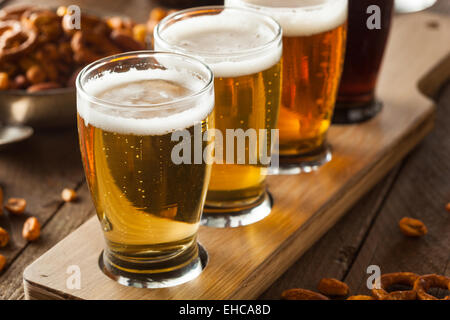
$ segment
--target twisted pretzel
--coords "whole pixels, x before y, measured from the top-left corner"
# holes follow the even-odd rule
[[[449,277],[433,274],[427,274],[429,275],[424,275],[417,278],[414,284],[414,289],[417,293],[418,298],[421,300],[439,300],[439,299],[427,293],[428,290],[433,287],[445,289],[450,290],[450,279]],[[447,296],[440,300],[450,300],[450,296]]]
[[[20,22],[9,20],[5,21],[0,21],[0,60],[7,58],[15,57],[20,54],[32,48],[35,43],[37,39],[37,33],[35,29],[24,27]]]
[[[25,25],[30,26],[37,30],[38,34],[38,43],[44,43],[56,40],[60,37],[62,33],[61,24],[61,18],[54,12],[48,10],[32,9],[24,12],[21,17],[21,22]]]
[[[401,291],[387,292],[388,288],[395,284],[399,284],[406,285],[413,287],[416,280],[419,276],[417,274],[409,272],[400,272],[396,273],[383,274],[380,279],[380,289],[374,288],[373,287],[372,292],[373,296],[380,300],[416,300],[416,290],[405,290]]]

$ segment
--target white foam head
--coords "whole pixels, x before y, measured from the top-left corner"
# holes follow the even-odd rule
[[[161,70],[157,69],[145,70],[131,69],[125,72],[106,72],[85,82],[82,89],[78,88],[77,93],[77,109],[78,113],[85,123],[108,131],[124,134],[145,135],[162,135],[178,130],[191,127],[205,119],[212,112],[214,105],[214,93],[212,88],[199,95],[195,96],[191,94],[201,91],[207,84],[208,79],[204,79],[185,70]],[[178,84],[186,89],[182,91],[184,95],[180,95],[175,90],[180,87],[175,85],[164,90],[165,81]],[[152,99],[156,103],[151,103]]]
[[[280,61],[282,52],[281,41],[281,31],[279,27],[270,17],[246,10],[232,9],[225,9],[217,14],[211,14],[197,15],[171,23],[167,23],[171,17],[162,21],[160,25],[155,29],[155,49],[159,50],[180,52],[198,57],[210,66],[214,73],[215,77],[234,77],[252,74],[268,69]],[[183,12],[196,11],[195,8]],[[185,14],[181,12],[174,15],[181,14]]]
[[[348,0],[279,0],[275,1],[271,0],[226,0],[225,4],[231,6],[237,6],[255,9],[271,16],[282,26],[284,36],[292,37],[293,36],[307,36],[320,33],[334,29],[343,24],[347,19],[347,14]]]

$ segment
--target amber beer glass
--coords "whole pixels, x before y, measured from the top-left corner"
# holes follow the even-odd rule
[[[270,15],[279,22],[283,30],[283,88],[279,122],[280,136],[279,152],[280,156],[280,168],[274,173],[285,174],[295,174],[303,171],[308,172],[327,162],[331,159],[331,153],[326,140],[328,130],[330,126],[339,82],[342,70],[345,47],[347,11],[347,0],[282,0],[278,1],[264,0],[225,0],[226,5],[250,8]]]
[[[207,161],[176,164],[172,158],[172,151],[178,142],[172,140],[172,134],[184,130],[194,149],[194,129],[206,132],[213,124],[212,112],[214,105],[213,78],[212,72],[206,65],[195,59],[177,54],[148,52],[143,51],[118,55],[100,60],[86,67],[79,75],[77,81],[77,104],[79,140],[85,172],[90,191],[106,242],[106,247],[100,260],[101,267],[108,276],[123,284],[131,286],[156,288],[176,285],[194,279],[202,270],[204,265],[199,255],[202,249],[197,245],[196,238],[210,174],[210,165]],[[210,139],[201,140],[202,147],[206,147]]]
[[[281,96],[281,62],[282,46],[280,26],[270,17],[249,10],[219,7],[200,7],[178,12],[165,18],[155,29],[155,48],[159,50],[179,52],[195,56],[207,63],[213,70],[215,78],[215,110],[216,130],[221,134],[215,136],[216,152],[202,222],[207,225],[218,227],[233,227],[250,224],[267,216],[271,210],[271,200],[266,191],[265,181],[270,159],[270,150],[272,146],[272,132],[276,127]],[[266,145],[269,162],[262,162],[261,146]],[[239,131],[246,134],[244,144],[240,144],[233,134],[239,135]],[[219,139],[222,145],[223,152],[219,156],[218,147]],[[240,151],[245,154],[240,160],[236,157]],[[251,163],[252,157],[258,161]]]
[[[368,0],[349,0],[349,12],[347,44],[346,55],[333,122],[342,124],[359,122],[367,120],[376,115],[381,109],[383,103],[375,98],[375,90],[378,76],[385,50],[391,24],[394,2],[394,0],[381,0],[376,2]],[[372,14],[379,14],[379,15],[380,29],[368,27],[367,21]],[[375,3],[380,9],[379,13],[371,11],[367,12],[369,7]]]

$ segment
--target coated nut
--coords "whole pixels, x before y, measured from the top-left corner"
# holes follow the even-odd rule
[[[290,289],[283,292],[281,298],[285,300],[330,300],[327,297],[319,293],[312,291],[304,289]]]
[[[157,8],[152,9],[150,13],[149,18],[150,20],[159,21],[163,19],[167,14],[167,11],[164,9],[160,7],[155,7]]]
[[[450,202],[448,203],[447,203],[446,207],[445,207],[448,213],[449,211],[450,213]]]
[[[36,84],[41,83],[45,81],[46,77],[45,71],[39,66],[38,65],[34,65],[27,70],[26,75],[27,80],[32,84]]]
[[[0,72],[0,90],[7,90],[9,87],[9,82],[10,84],[9,77],[8,73],[4,72]]]
[[[40,225],[36,217],[29,217],[25,222],[23,227],[22,234],[23,238],[29,241],[33,241],[39,238],[40,234]]]
[[[421,220],[415,219],[408,217],[403,217],[399,222],[399,226],[402,233],[407,236],[412,237],[418,237],[426,235],[428,231],[426,226],[425,225]]]
[[[9,236],[8,232],[4,229],[0,227],[0,247],[4,247],[8,244],[9,240]]]
[[[66,202],[70,202],[75,200],[77,198],[77,194],[76,194],[75,190],[69,188],[65,188],[62,192],[61,195],[62,199]]]
[[[25,211],[26,205],[26,200],[22,198],[10,198],[5,205],[5,208],[10,212],[14,214],[21,214]]]
[[[143,24],[139,24],[134,26],[132,31],[133,33],[133,38],[137,41],[144,43],[146,42],[147,31],[147,27]]]
[[[6,264],[6,258],[4,256],[0,254],[0,273],[3,270]]]
[[[349,289],[348,285],[343,282],[333,278],[323,278],[319,283],[318,287],[318,291],[327,296],[344,296],[348,295],[349,291]]]

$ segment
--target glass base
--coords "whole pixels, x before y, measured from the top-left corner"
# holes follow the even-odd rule
[[[120,269],[113,265],[108,257],[107,251],[103,250],[99,258],[99,265],[104,274],[115,281],[126,286],[141,288],[161,288],[170,287],[182,284],[192,280],[199,276],[200,274],[207,265],[208,259],[207,251],[199,243],[195,243],[198,249],[198,255],[187,264],[174,270],[151,272],[153,263],[146,264],[141,262],[139,263],[141,267],[142,271],[130,272]]]
[[[306,155],[298,156],[280,156],[279,161],[279,167],[269,167],[269,175],[293,175],[303,173],[308,173],[316,170],[320,167],[328,162],[332,160],[332,150],[330,145],[326,144],[320,149],[316,152],[311,153]]]
[[[337,103],[334,112],[332,123],[335,124],[351,124],[363,122],[371,119],[374,117],[382,110],[383,104],[381,101],[375,99],[371,102],[362,106],[352,107],[346,106],[343,104]]]
[[[240,207],[239,209],[213,207],[205,205],[204,211],[202,217],[201,224],[210,227],[222,228],[246,226],[257,222],[263,219],[270,214],[273,204],[273,198],[267,190],[257,201],[250,205],[244,207]]]

